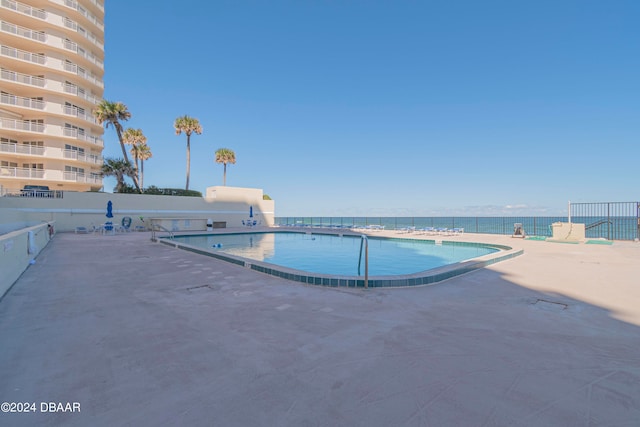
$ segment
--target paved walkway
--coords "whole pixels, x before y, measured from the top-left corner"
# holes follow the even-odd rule
[[[37,413],[0,413],[0,425],[15,426],[384,426],[639,426],[640,414],[640,243],[616,242],[613,246],[560,244],[512,239],[504,236],[458,236],[457,240],[479,240],[523,246],[525,255],[430,287],[382,290],[333,289],[292,283],[193,253],[150,242],[148,232],[111,236],[58,234],[0,302],[0,402],[33,402]],[[52,401],[55,409],[80,407],[80,412],[50,412]]]

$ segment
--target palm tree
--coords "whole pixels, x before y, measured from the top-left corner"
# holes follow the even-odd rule
[[[113,125],[116,131],[121,147],[123,155],[125,161],[129,162],[124,145],[122,134],[123,129],[120,121],[127,121],[132,117],[125,104],[118,102],[113,102],[103,99],[96,107],[93,114],[100,124],[104,124],[106,129],[111,125]]]
[[[193,132],[197,134],[202,134],[202,128],[198,120],[198,119],[190,117],[186,115],[177,118],[174,123],[174,127],[177,135],[179,135],[183,132],[186,134],[187,138],[186,172],[186,185],[185,189],[188,190],[189,189],[190,167],[190,137]]]
[[[135,171],[131,163],[127,160],[112,158],[106,158],[102,166],[102,172],[103,176],[116,176],[117,184],[115,188],[115,192],[121,192],[125,186],[124,179],[125,176],[134,177],[135,175]]]
[[[140,160],[140,167],[141,165],[140,171],[141,175],[140,176],[140,184],[143,189],[144,187],[143,183],[144,177],[144,161],[152,157],[152,153],[148,145],[146,143],[138,146],[138,157]]]
[[[234,164],[236,163],[236,159],[234,151],[230,149],[226,148],[219,148],[215,153],[215,162],[224,164],[223,185],[226,186],[226,171],[227,163]]]
[[[120,144],[124,160],[129,163],[129,160],[124,145],[122,133],[123,129],[120,121],[126,121],[131,118],[131,114],[128,110],[126,105],[121,102],[113,102],[103,99],[96,107],[93,114],[100,124],[104,124],[105,128],[108,128],[111,124],[115,128]],[[136,176],[132,177],[135,186],[138,191],[140,191]]]
[[[131,146],[130,152],[133,157],[136,171],[136,178],[139,183],[138,166],[138,146],[146,144],[147,139],[144,135],[141,129],[127,128],[123,133],[123,142],[128,145],[132,145]]]

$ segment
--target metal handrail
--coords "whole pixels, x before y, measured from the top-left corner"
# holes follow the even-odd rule
[[[591,224],[589,224],[585,226],[585,230],[591,229],[604,224],[613,224],[613,222],[612,220],[608,220],[604,219],[606,220],[601,220]]]
[[[174,240],[174,235],[172,231],[159,224],[157,224],[152,221],[151,222],[151,229],[152,233],[151,238],[152,241],[157,241],[156,236],[156,228],[157,228],[168,233],[170,238],[170,240]]]
[[[365,276],[364,287],[368,289],[368,239],[366,235],[361,235],[361,241],[359,258],[358,269],[358,275],[360,275],[361,264],[362,258],[362,253],[363,247],[364,245],[365,251]]]

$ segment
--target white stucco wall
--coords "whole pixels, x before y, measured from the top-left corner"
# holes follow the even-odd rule
[[[231,187],[209,187],[206,194],[211,196],[206,198],[174,196],[77,192],[64,192],[64,198],[0,197],[0,224],[12,223],[23,226],[48,221],[56,221],[56,232],[74,231],[78,226],[89,227],[107,222],[106,214],[108,201],[112,201],[112,212],[114,217],[110,220],[119,225],[124,216],[132,217],[132,227],[149,225],[145,218],[165,218],[194,219],[193,224],[205,224],[207,218],[217,222],[226,222],[227,227],[242,227],[242,220],[248,220],[251,206],[254,218],[260,225],[270,226],[274,225],[275,205],[274,200],[262,200],[263,194],[262,189],[255,189]]]
[[[28,267],[30,262],[35,262],[35,259],[40,252],[48,243],[50,239],[48,223],[42,223],[35,226],[28,227],[15,231],[0,235],[0,299],[4,294]],[[32,236],[32,245],[29,244],[30,232]]]

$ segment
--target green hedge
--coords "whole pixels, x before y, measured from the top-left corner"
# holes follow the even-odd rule
[[[202,193],[198,191],[172,188],[159,188],[155,186],[150,186],[143,190],[143,194],[156,195],[181,196],[198,197],[202,197]],[[137,193],[137,190],[133,186],[129,185],[125,185],[121,192],[122,193]]]

